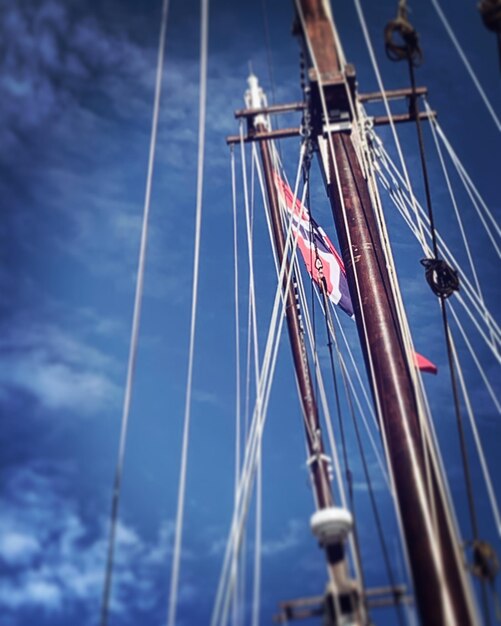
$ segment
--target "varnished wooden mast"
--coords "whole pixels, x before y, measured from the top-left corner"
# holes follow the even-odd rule
[[[459,541],[448,511],[448,504],[440,487],[444,479],[437,467],[431,464],[432,495],[426,492],[424,450],[428,444],[421,439],[415,390],[404,349],[402,323],[398,315],[376,218],[368,188],[352,137],[353,116],[349,104],[355,93],[355,75],[352,66],[342,66],[329,7],[325,0],[297,0],[299,29],[309,64],[311,94],[310,109],[316,146],[319,152],[347,274],[359,332],[374,397],[379,401],[381,425],[386,440],[388,461],[394,478],[397,501],[411,567],[417,603],[423,626],[472,626],[477,623],[471,588],[460,553]],[[430,499],[436,501],[435,521],[430,509]]]
[[[329,475],[328,458],[325,453],[316,400],[300,319],[299,307],[296,297],[294,280],[286,281],[291,270],[285,251],[285,239],[274,177],[273,161],[268,141],[258,139],[260,135],[266,136],[267,130],[265,125],[258,122],[255,127],[260,150],[267,193],[274,243],[279,263],[285,262],[286,267],[283,288],[286,307],[285,311],[289,337],[305,423],[305,430],[313,488],[318,510],[333,507],[334,503]],[[345,553],[344,540],[324,546],[331,590],[334,603],[333,611],[338,617],[340,624],[344,623],[362,626],[366,624],[365,612],[361,597],[363,591],[349,577]]]

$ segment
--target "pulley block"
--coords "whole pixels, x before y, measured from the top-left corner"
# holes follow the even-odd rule
[[[426,258],[421,260],[421,264],[425,267],[425,277],[432,290],[437,296],[445,299],[452,295],[455,291],[459,291],[459,279],[457,271],[452,268],[445,260],[439,259],[430,259]]]

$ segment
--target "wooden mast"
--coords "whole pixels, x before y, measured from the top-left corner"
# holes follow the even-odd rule
[[[257,114],[251,121],[260,150],[269,208],[274,244],[279,265],[285,263],[285,273],[282,286],[285,303],[285,312],[293,360],[305,424],[305,432],[309,458],[308,463],[310,468],[317,509],[328,511],[335,510],[329,474],[329,459],[325,452],[314,388],[301,323],[299,305],[296,295],[296,287],[294,275],[291,280],[286,279],[292,270],[286,252],[286,244],[274,175],[274,162],[268,141],[258,137],[267,135],[268,128],[263,114]],[[330,541],[323,544],[326,556],[332,605],[325,610],[337,617],[333,624],[350,624],[354,626],[362,626],[366,624],[365,611],[361,598],[363,593],[355,581],[350,578],[345,553],[344,536],[335,541]],[[256,77],[252,75],[249,78],[249,108],[261,109],[262,101]]]
[[[477,623],[472,593],[459,550],[459,541],[448,510],[448,504],[441,488],[444,479],[436,465],[431,464],[431,494],[426,492],[425,453],[429,444],[422,441],[415,390],[404,348],[402,321],[398,315],[378,226],[367,183],[352,139],[353,114],[349,103],[355,99],[355,74],[352,66],[342,64],[329,6],[325,0],[297,0],[298,20],[305,53],[308,59],[311,94],[309,109],[313,128],[313,138],[319,153],[345,265],[359,333],[374,397],[379,406],[379,415],[386,442],[388,460],[393,476],[397,501],[413,578],[416,599],[422,622],[428,626],[472,626]],[[431,516],[430,501],[435,503],[435,519]]]

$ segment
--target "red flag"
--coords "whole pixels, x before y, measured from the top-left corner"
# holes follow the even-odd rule
[[[433,374],[437,374],[438,370],[437,366],[419,353],[415,352],[415,365],[418,367],[420,371]]]

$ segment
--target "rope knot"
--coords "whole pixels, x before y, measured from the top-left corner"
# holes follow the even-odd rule
[[[432,290],[437,296],[445,299],[452,295],[452,293],[459,290],[459,279],[457,271],[452,268],[445,260],[439,259],[427,259],[421,259],[421,263],[425,268],[425,277]]]
[[[496,576],[499,571],[500,565],[497,555],[493,547],[486,541],[479,540],[473,541],[473,560],[472,571],[474,575],[490,583],[494,582]]]
[[[390,60],[395,61],[407,60],[415,66],[420,65],[423,59],[422,51],[419,45],[419,38],[418,34],[408,19],[408,14],[406,0],[399,0],[397,12],[397,17],[386,25],[384,32],[385,46],[386,53]]]

